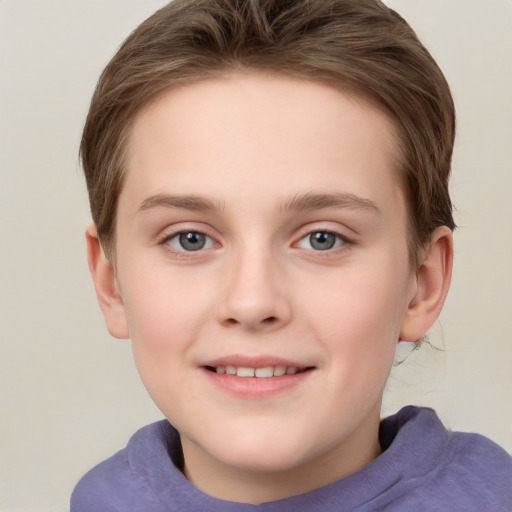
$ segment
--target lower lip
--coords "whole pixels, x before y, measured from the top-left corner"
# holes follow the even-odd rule
[[[211,371],[205,368],[200,368],[212,382],[224,390],[238,396],[250,398],[266,398],[289,390],[299,385],[309,378],[314,371],[310,369],[293,375],[285,375],[278,377],[258,378],[260,377],[239,377],[235,375],[219,374]]]

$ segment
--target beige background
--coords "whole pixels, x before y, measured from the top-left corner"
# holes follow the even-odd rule
[[[73,484],[90,467],[123,446],[137,428],[161,416],[143,390],[131,360],[129,343],[111,339],[104,328],[86,266],[83,230],[89,218],[85,188],[77,162],[77,147],[90,96],[102,67],[128,32],[164,2],[157,0],[0,0],[0,213],[1,217],[0,314],[0,393],[1,419],[0,446],[0,512],[65,512]],[[387,413],[406,403],[435,405],[447,425],[455,429],[483,432],[512,452],[512,204],[512,68],[512,2],[508,0],[388,0],[415,28],[450,80],[458,108],[459,124],[452,190],[457,209],[456,260],[453,288],[441,320],[431,333],[434,344],[445,347],[444,353],[424,348],[394,370],[384,408]]]

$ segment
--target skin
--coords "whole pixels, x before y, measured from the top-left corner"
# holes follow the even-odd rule
[[[393,123],[380,108],[354,93],[317,83],[279,76],[248,73],[227,76],[167,91],[137,115],[130,138],[126,181],[119,198],[115,266],[104,258],[93,226],[87,232],[90,268],[108,329],[117,338],[131,338],[136,365],[149,394],[182,436],[186,477],[206,493],[228,500],[258,503],[308,491],[357,471],[379,456],[378,429],[382,395],[399,337],[412,342],[424,334],[439,314],[449,286],[452,257],[451,233],[446,227],[437,230],[415,269],[408,256],[406,206],[397,173]],[[277,360],[309,369],[280,388],[266,379],[232,377],[227,388],[204,365],[235,360],[255,364]],[[188,252],[180,244],[180,233],[194,232],[208,235],[203,249]],[[311,243],[310,233],[333,233],[334,247],[322,250]]]

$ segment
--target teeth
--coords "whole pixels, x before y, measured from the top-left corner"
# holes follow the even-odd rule
[[[273,367],[271,366],[258,368],[244,367],[237,367],[230,365],[222,366],[224,365],[220,365],[215,368],[215,372],[219,374],[236,375],[239,377],[253,377],[262,378],[279,377],[287,374],[292,375],[304,370],[303,369],[296,367],[277,366]]]
[[[276,376],[281,376],[286,374],[286,366],[276,366],[273,371],[273,375]]]
[[[236,373],[237,377],[254,377],[256,371],[252,368],[244,367],[238,367]]]
[[[273,368],[271,367],[262,367],[264,368],[259,368],[255,369],[255,376],[258,377],[266,378],[274,376],[273,375]]]

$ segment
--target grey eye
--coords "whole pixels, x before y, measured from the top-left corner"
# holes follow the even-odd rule
[[[345,243],[345,239],[340,235],[327,231],[315,231],[306,235],[299,241],[298,246],[302,248],[317,251],[324,251],[339,247]]]
[[[331,249],[335,246],[337,237],[334,234],[326,232],[317,232],[309,234],[309,242],[312,248],[316,250],[326,250]]]
[[[193,231],[181,231],[167,237],[162,241],[162,245],[166,245],[170,247],[174,253],[196,252],[205,249],[209,249],[216,246],[216,242],[209,236],[201,232]]]
[[[184,232],[177,235],[179,243],[182,248],[187,251],[196,251],[205,248],[207,238],[204,234],[196,232]]]

